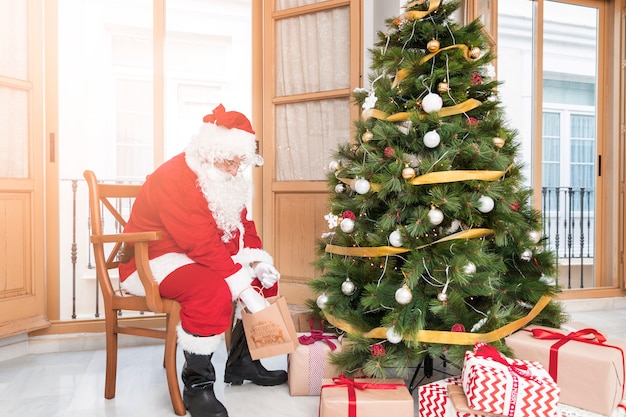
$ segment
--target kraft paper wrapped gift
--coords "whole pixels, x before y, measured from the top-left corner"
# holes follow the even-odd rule
[[[312,310],[308,306],[298,305],[294,305],[290,304],[288,306],[290,314],[296,330],[296,332],[302,332],[300,333],[308,332],[312,329],[321,329],[322,327],[320,318],[311,318]]]
[[[289,385],[290,395],[297,396],[320,395],[322,382],[322,378],[331,378],[341,375],[330,361],[329,353],[341,351],[341,345],[336,335],[329,333],[324,333],[320,330],[313,330],[308,333],[298,333],[299,347],[292,353],[288,357],[288,363]]]
[[[626,347],[626,341],[608,340],[596,330],[588,328],[572,332],[540,326],[530,326],[507,337],[505,341],[517,358],[532,360],[541,363],[550,373],[561,389],[560,403],[569,405],[607,416],[612,414],[624,395],[624,351]]]
[[[474,410],[512,417],[542,416],[547,417],[560,417],[558,406],[560,390],[546,369],[538,362],[508,358],[504,356],[493,346],[483,343],[477,343],[472,351],[466,351],[462,372],[462,385],[469,407]]]
[[[383,416],[396,417],[414,417],[414,404],[413,399],[406,386],[405,382],[401,379],[347,378],[341,376],[335,378],[322,380],[322,389],[320,399],[319,417],[379,417]]]

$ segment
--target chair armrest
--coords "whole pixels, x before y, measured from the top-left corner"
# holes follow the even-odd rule
[[[91,235],[90,239],[92,243],[129,243],[146,242],[160,240],[162,237],[162,231],[150,231],[148,232],[141,232],[129,233],[113,234]]]
[[[92,243],[96,244],[113,243],[123,244],[124,243],[132,243],[134,247],[135,262],[138,274],[146,294],[146,302],[150,310],[154,312],[163,312],[163,303],[160,294],[158,284],[155,280],[149,265],[148,248],[148,242],[162,239],[162,231],[150,231],[148,232],[142,232],[114,234],[92,235],[90,239]]]
[[[158,312],[164,312],[162,299],[160,295],[159,286],[153,275],[149,264],[148,249],[148,241],[140,241],[135,243],[135,261],[138,274],[146,294],[146,302],[151,311]]]

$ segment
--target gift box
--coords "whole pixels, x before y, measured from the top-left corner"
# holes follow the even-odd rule
[[[297,333],[301,333],[308,332],[312,329],[321,329],[320,323],[320,319],[311,319],[312,311],[308,306],[302,305],[294,305],[290,304],[288,308]]]
[[[319,417],[379,417],[383,416],[404,417],[414,417],[414,404],[413,399],[406,386],[405,382],[401,379],[349,378],[341,376],[330,379],[323,379],[320,401]]]
[[[323,378],[331,378],[341,375],[330,361],[330,352],[341,352],[341,346],[336,335],[329,333],[324,333],[320,330],[314,330],[309,333],[298,333],[299,346],[293,353],[288,356],[289,389],[290,395],[295,396],[320,395]]]
[[[476,417],[476,414],[457,412],[457,411],[448,393],[448,387],[457,387],[461,389],[462,380],[460,376],[457,376],[418,386],[418,413],[419,417]]]
[[[606,416],[611,415],[624,396],[624,353],[626,342],[607,339],[596,330],[588,328],[574,331],[537,326],[530,326],[513,334],[505,339],[506,344],[512,349],[515,357],[539,362],[548,370],[561,389],[560,399],[561,403],[576,407]]]
[[[546,369],[538,362],[506,358],[492,346],[484,343],[477,343],[473,351],[466,351],[462,372],[462,385],[469,407],[474,410],[511,417],[542,416],[548,417],[559,416],[558,406],[560,390]]]

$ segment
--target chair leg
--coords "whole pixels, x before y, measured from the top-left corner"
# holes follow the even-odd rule
[[[117,354],[118,350],[118,335],[116,330],[117,326],[117,311],[113,310],[110,310],[105,313],[106,341],[106,360],[105,383],[105,388],[104,397],[107,399],[111,399],[115,397],[116,387]]]
[[[180,320],[180,307],[173,309],[168,315],[166,321],[166,335],[165,346],[164,363],[170,396],[173,408],[176,415],[182,416],[186,415],[186,409],[182,398],[178,381],[178,376],[176,362],[177,338],[177,334],[176,327]]]

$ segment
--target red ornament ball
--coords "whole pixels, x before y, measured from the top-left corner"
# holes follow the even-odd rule
[[[385,356],[386,355],[386,351],[383,345],[379,343],[378,343],[371,346],[370,350],[372,357],[376,358],[380,358]]]
[[[342,218],[347,219],[355,220],[356,218],[355,214],[351,211],[347,210],[349,211],[345,211],[342,215]]]
[[[459,323],[457,323],[453,325],[451,329],[451,332],[466,332],[466,330],[463,324]]]
[[[387,158],[393,158],[396,154],[396,152],[394,148],[392,147],[386,147],[384,150],[384,156]]]

